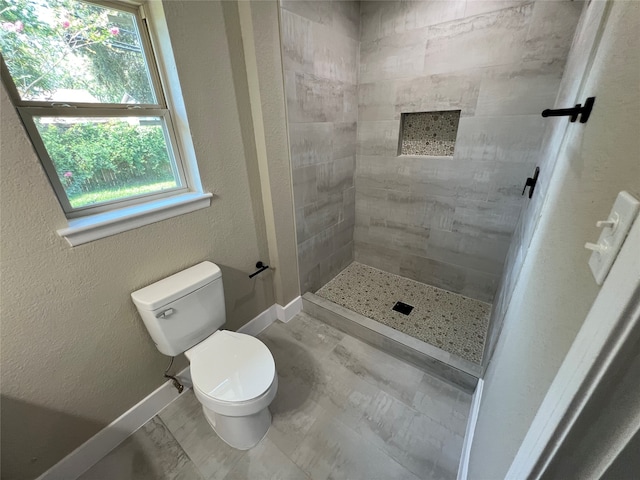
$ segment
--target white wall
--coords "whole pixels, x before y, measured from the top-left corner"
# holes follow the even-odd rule
[[[486,374],[484,391],[470,457],[469,478],[503,478],[545,394],[599,290],[592,277],[587,263],[590,252],[584,249],[584,242],[596,240],[599,234],[594,222],[606,218],[619,190],[627,190],[640,198],[640,118],[638,114],[640,107],[640,59],[637,53],[640,46],[640,3],[611,0],[608,20],[588,75],[575,100],[581,103],[587,96],[596,96],[596,103],[588,124],[571,124],[561,148],[553,176],[548,181],[548,191],[539,222],[506,312],[503,331]],[[602,3],[594,0],[585,10],[600,8]],[[563,82],[572,80],[575,71],[567,70]],[[583,22],[581,28],[592,28],[594,24]],[[573,50],[572,55],[586,53]]]

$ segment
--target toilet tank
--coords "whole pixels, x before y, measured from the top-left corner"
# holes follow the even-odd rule
[[[220,268],[211,262],[205,261],[130,294],[151,337],[159,351],[165,355],[174,356],[182,353],[209,336],[225,323],[226,317],[223,286]]]

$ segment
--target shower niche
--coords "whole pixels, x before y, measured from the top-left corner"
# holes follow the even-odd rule
[[[398,151],[398,155],[437,156],[454,156],[455,147],[461,110],[449,110],[447,111],[438,111],[407,113],[402,113],[401,120]]]

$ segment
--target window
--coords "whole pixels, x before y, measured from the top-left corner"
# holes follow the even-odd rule
[[[2,53],[2,77],[68,220],[84,218],[83,228],[92,223],[86,219],[105,220],[98,214],[110,212],[109,221],[113,224],[114,211],[129,217],[133,210],[126,208],[200,191],[196,162],[189,163],[183,158],[154,54],[143,10],[129,4],[72,0],[0,0],[0,49]]]

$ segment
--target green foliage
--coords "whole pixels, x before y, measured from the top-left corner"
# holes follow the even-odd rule
[[[44,99],[61,89],[85,90],[102,103],[118,103],[132,100],[138,103],[155,103],[134,16],[129,13],[75,0],[0,0],[0,49],[14,81],[23,99]]]
[[[78,208],[99,203],[111,201],[139,195],[158,192],[159,191],[176,187],[175,181],[155,183],[150,184],[145,182],[138,184],[117,188],[111,188],[104,190],[97,190],[86,193],[78,194],[70,196],[69,200],[73,208]]]
[[[166,149],[164,136],[161,128],[157,126],[134,126],[119,122],[115,123],[80,123],[67,128],[59,125],[43,125],[39,127],[41,137],[54,164],[61,182],[70,197],[88,191],[117,188],[130,185],[137,182],[155,183],[173,180],[173,175]]]
[[[156,104],[135,17],[129,12],[78,0],[0,0],[0,50],[22,100],[52,100],[63,102],[140,103]],[[147,191],[155,185],[175,184],[162,126],[139,116],[140,125],[131,125],[121,120],[108,121],[104,118],[72,124],[49,116],[49,124],[35,118],[40,135],[68,196],[72,203],[82,197],[91,203]],[[131,117],[139,115],[131,111]],[[81,108],[77,116],[82,117]]]
[[[57,80],[55,74],[64,75],[64,72],[53,72],[51,66],[58,57],[58,53],[52,50],[51,42],[35,41],[31,42],[23,41],[28,38],[49,38],[55,35],[54,30],[45,22],[41,21],[36,13],[36,4],[27,0],[0,0],[0,48],[5,61],[11,68],[12,76],[17,87],[21,90],[26,90],[35,80],[40,90],[50,90],[55,89],[57,83],[64,81],[58,76]],[[42,76],[42,72],[51,70],[52,75]]]

